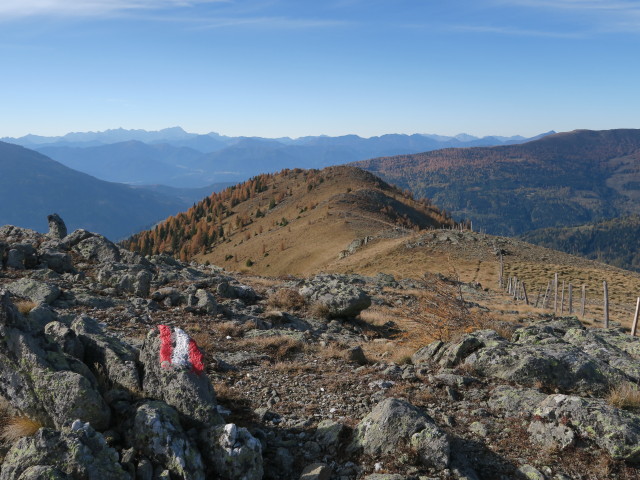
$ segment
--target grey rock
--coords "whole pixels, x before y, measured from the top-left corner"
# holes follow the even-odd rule
[[[81,342],[84,348],[84,361],[89,365],[100,365],[109,382],[109,386],[113,388],[121,388],[133,392],[139,392],[141,388],[141,382],[137,367],[137,359],[138,353],[133,347],[113,336],[106,333],[96,320],[82,315],[74,320],[71,327]]]
[[[34,246],[28,243],[14,243],[9,248],[7,253],[6,266],[17,270],[30,269],[35,268],[37,264],[37,252]]]
[[[42,330],[49,322],[57,321],[58,315],[48,304],[42,303],[30,310],[27,316],[28,320],[32,327],[33,331]]]
[[[580,435],[589,438],[610,454],[612,458],[634,463],[640,462],[640,417],[629,412],[612,407],[602,400],[557,394],[548,396],[534,412],[537,416],[535,422],[542,422],[556,425],[560,424],[572,429]]]
[[[410,478],[408,477],[403,475],[397,474],[381,474],[373,473],[375,474],[366,475],[365,480],[407,480]]]
[[[140,360],[144,369],[143,390],[147,396],[164,401],[175,408],[187,422],[200,426],[204,424],[215,425],[224,423],[217,412],[215,392],[206,373],[197,374],[189,370],[177,367],[162,368],[159,359],[160,344],[159,329],[153,328],[148,334],[145,340],[140,353]]]
[[[46,335],[60,346],[64,352],[80,360],[84,360],[84,346],[74,331],[66,325],[58,321],[52,321],[47,324],[44,329]]]
[[[140,404],[133,414],[133,418],[128,418],[125,425],[126,431],[125,435],[129,444],[155,464],[159,465],[168,470],[179,478],[198,480],[205,480],[204,465],[200,453],[190,440],[182,428],[177,412],[172,408],[163,402],[155,401],[145,401]]]
[[[575,433],[572,429],[561,423],[551,423],[536,420],[532,421],[527,430],[530,435],[530,439],[548,449],[556,449],[558,448],[562,450],[574,444],[576,437]]]
[[[47,216],[49,229],[48,236],[53,239],[62,239],[67,236],[67,228],[64,222],[60,216],[56,213]]]
[[[204,289],[198,289],[194,295],[196,300],[195,307],[197,311],[211,315],[215,314],[218,310],[218,305],[213,294]]]
[[[316,304],[324,306],[327,310],[327,316],[330,318],[343,317],[352,317],[356,316],[363,310],[367,308],[371,305],[371,297],[360,288],[349,282],[349,278],[344,275],[333,275],[321,274],[308,281],[299,289],[299,293],[311,304]]]
[[[344,424],[328,419],[320,422],[316,430],[314,438],[323,450],[330,454],[335,455],[340,448],[342,439],[346,433],[346,428]]]
[[[103,480],[107,478],[114,480],[130,480],[130,476],[124,471],[118,461],[118,453],[113,449],[108,447],[102,435],[89,426],[85,426],[75,431],[56,431],[44,428],[39,430],[33,436],[21,438],[11,449],[6,456],[0,472],[0,480],[18,480],[33,477],[34,472],[44,473],[48,467],[50,473],[56,474],[53,478],[70,479]]]
[[[547,395],[533,389],[519,388],[506,385],[499,385],[494,388],[488,401],[488,405],[490,408],[502,411],[506,417],[514,417],[531,415],[540,403],[547,398]]]
[[[71,477],[62,472],[55,467],[38,465],[29,467],[20,475],[19,480],[40,480],[44,479],[51,480],[69,480]]]
[[[220,480],[261,480],[264,475],[262,453],[262,447],[260,441],[253,437],[246,428],[240,428],[233,424],[225,424],[212,427],[202,432],[200,439],[205,460],[213,469]]]
[[[85,237],[73,246],[74,250],[87,260],[94,261],[101,264],[120,262],[121,258],[120,252],[117,246],[101,235],[81,231],[77,231],[71,234],[75,237],[77,235],[78,238]],[[68,238],[68,244],[75,242],[76,238]]]
[[[326,464],[322,463],[315,463],[309,465],[304,468],[300,476],[300,480],[329,480],[331,476],[332,469]]]
[[[520,467],[517,471],[518,477],[529,480],[546,480],[545,475],[534,467],[527,464]]]
[[[357,426],[349,450],[355,452],[362,450],[366,455],[377,456],[392,453],[398,446],[404,443],[410,443],[416,450],[422,463],[441,469],[447,468],[449,462],[450,446],[446,434],[439,429],[431,418],[419,409],[403,400],[392,398],[387,398],[378,404]]]
[[[348,349],[346,353],[346,360],[349,361],[354,362],[360,365],[364,365],[368,363],[367,359],[361,346],[356,346]]]
[[[104,296],[97,296],[91,295],[87,293],[82,292],[74,293],[75,300],[77,305],[79,305],[102,310],[112,308],[117,305],[117,301],[108,297]]]
[[[98,271],[98,280],[105,285],[116,288],[117,292],[124,292],[131,293],[139,297],[146,297],[149,295],[151,282],[153,275],[144,265],[132,265],[121,263],[107,263]]]
[[[95,379],[84,364],[65,354],[57,344],[48,342],[44,336],[34,335],[29,331],[5,295],[0,295],[0,342],[4,345],[0,352],[0,396],[7,400],[13,407],[46,426],[61,428],[73,419],[78,418],[100,430],[108,427],[110,419],[110,411],[103,399],[96,389]]]
[[[39,264],[61,274],[74,271],[74,269],[71,256],[67,253],[48,249],[40,250],[39,257]]]
[[[50,304],[58,298],[61,293],[60,289],[55,285],[27,278],[22,278],[7,285],[7,290],[13,294],[20,297],[27,298],[37,304],[42,303]]]

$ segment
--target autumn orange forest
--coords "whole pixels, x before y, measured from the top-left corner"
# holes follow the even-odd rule
[[[186,262],[198,254],[203,254],[229,239],[231,235],[241,232],[248,238],[262,234],[267,229],[285,226],[290,222],[301,218],[304,213],[318,207],[313,194],[325,181],[356,172],[394,196],[408,203],[425,217],[401,210],[403,204],[380,204],[378,213],[384,215],[387,221],[400,228],[415,230],[438,227],[452,227],[456,225],[447,212],[437,208],[426,198],[415,200],[410,192],[387,184],[372,175],[352,167],[333,167],[321,170],[285,169],[277,173],[258,175],[243,183],[228,188],[218,193],[213,193],[184,212],[168,218],[151,229],[141,232],[122,242],[123,246],[146,255],[163,253],[173,255]],[[283,205],[294,202],[298,213],[297,218],[287,218],[278,213]],[[352,194],[351,188],[344,186],[343,193],[347,195]],[[250,206],[243,203],[255,199]]]

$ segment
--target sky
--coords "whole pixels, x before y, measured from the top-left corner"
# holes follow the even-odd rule
[[[0,136],[59,135],[74,131],[97,131],[120,127],[153,130],[179,125],[189,132],[268,137],[357,134],[366,137],[390,133],[415,133],[531,136],[551,130],[640,128],[640,0],[97,0],[1,0],[0,9]]]

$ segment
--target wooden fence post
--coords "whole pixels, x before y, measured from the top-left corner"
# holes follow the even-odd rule
[[[524,280],[521,284],[522,286],[522,290],[524,297],[525,304],[528,305],[529,303],[527,294],[526,289],[525,283]]]
[[[639,314],[640,308],[640,297],[638,297],[637,300],[634,318],[632,326],[631,335],[635,337],[636,332]]]
[[[538,306],[541,294],[541,285],[538,290],[538,291],[535,304],[535,308],[539,307]]]
[[[583,283],[581,291],[581,316],[584,320],[585,314],[586,294],[586,287]]]
[[[504,269],[503,256],[501,252],[500,253],[500,264],[499,283],[499,288],[502,289],[503,289],[503,279]]]
[[[604,328],[608,328],[609,326],[609,309],[608,288],[607,282],[605,279],[603,282],[604,304]]]
[[[554,314],[557,314],[558,298],[558,273],[555,273],[554,276]]]
[[[568,307],[569,315],[573,315],[572,296],[573,291],[572,293],[573,288],[571,283],[569,283],[568,290]]]
[[[564,279],[562,285],[561,300],[561,304],[560,311],[562,315],[564,312],[564,307],[565,289],[565,281]]]
[[[551,281],[549,281],[546,289],[542,307],[544,308],[548,308],[549,299],[551,287]]]

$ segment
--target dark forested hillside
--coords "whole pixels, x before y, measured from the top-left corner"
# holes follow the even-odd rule
[[[142,189],[137,189],[124,185],[102,181],[71,169],[37,152],[15,145],[0,142],[0,225],[13,224],[41,231],[47,231],[47,215],[56,212],[62,216],[70,229],[83,228],[117,239],[131,234],[185,208],[188,204],[181,200]]]
[[[437,205],[451,212],[455,218],[467,218],[472,220],[475,227],[494,234],[515,235],[539,228],[576,225],[640,212],[640,130],[627,130],[591,131],[584,130],[552,135],[520,145],[479,148],[465,148],[447,149],[413,155],[403,155],[363,161],[355,164],[403,188],[409,188],[415,195],[429,197]]]
[[[522,239],[528,242],[573,254],[601,261],[622,268],[640,271],[640,216],[634,215],[628,217],[618,218],[597,223],[588,224],[576,227],[554,228],[535,230],[522,235]]]

